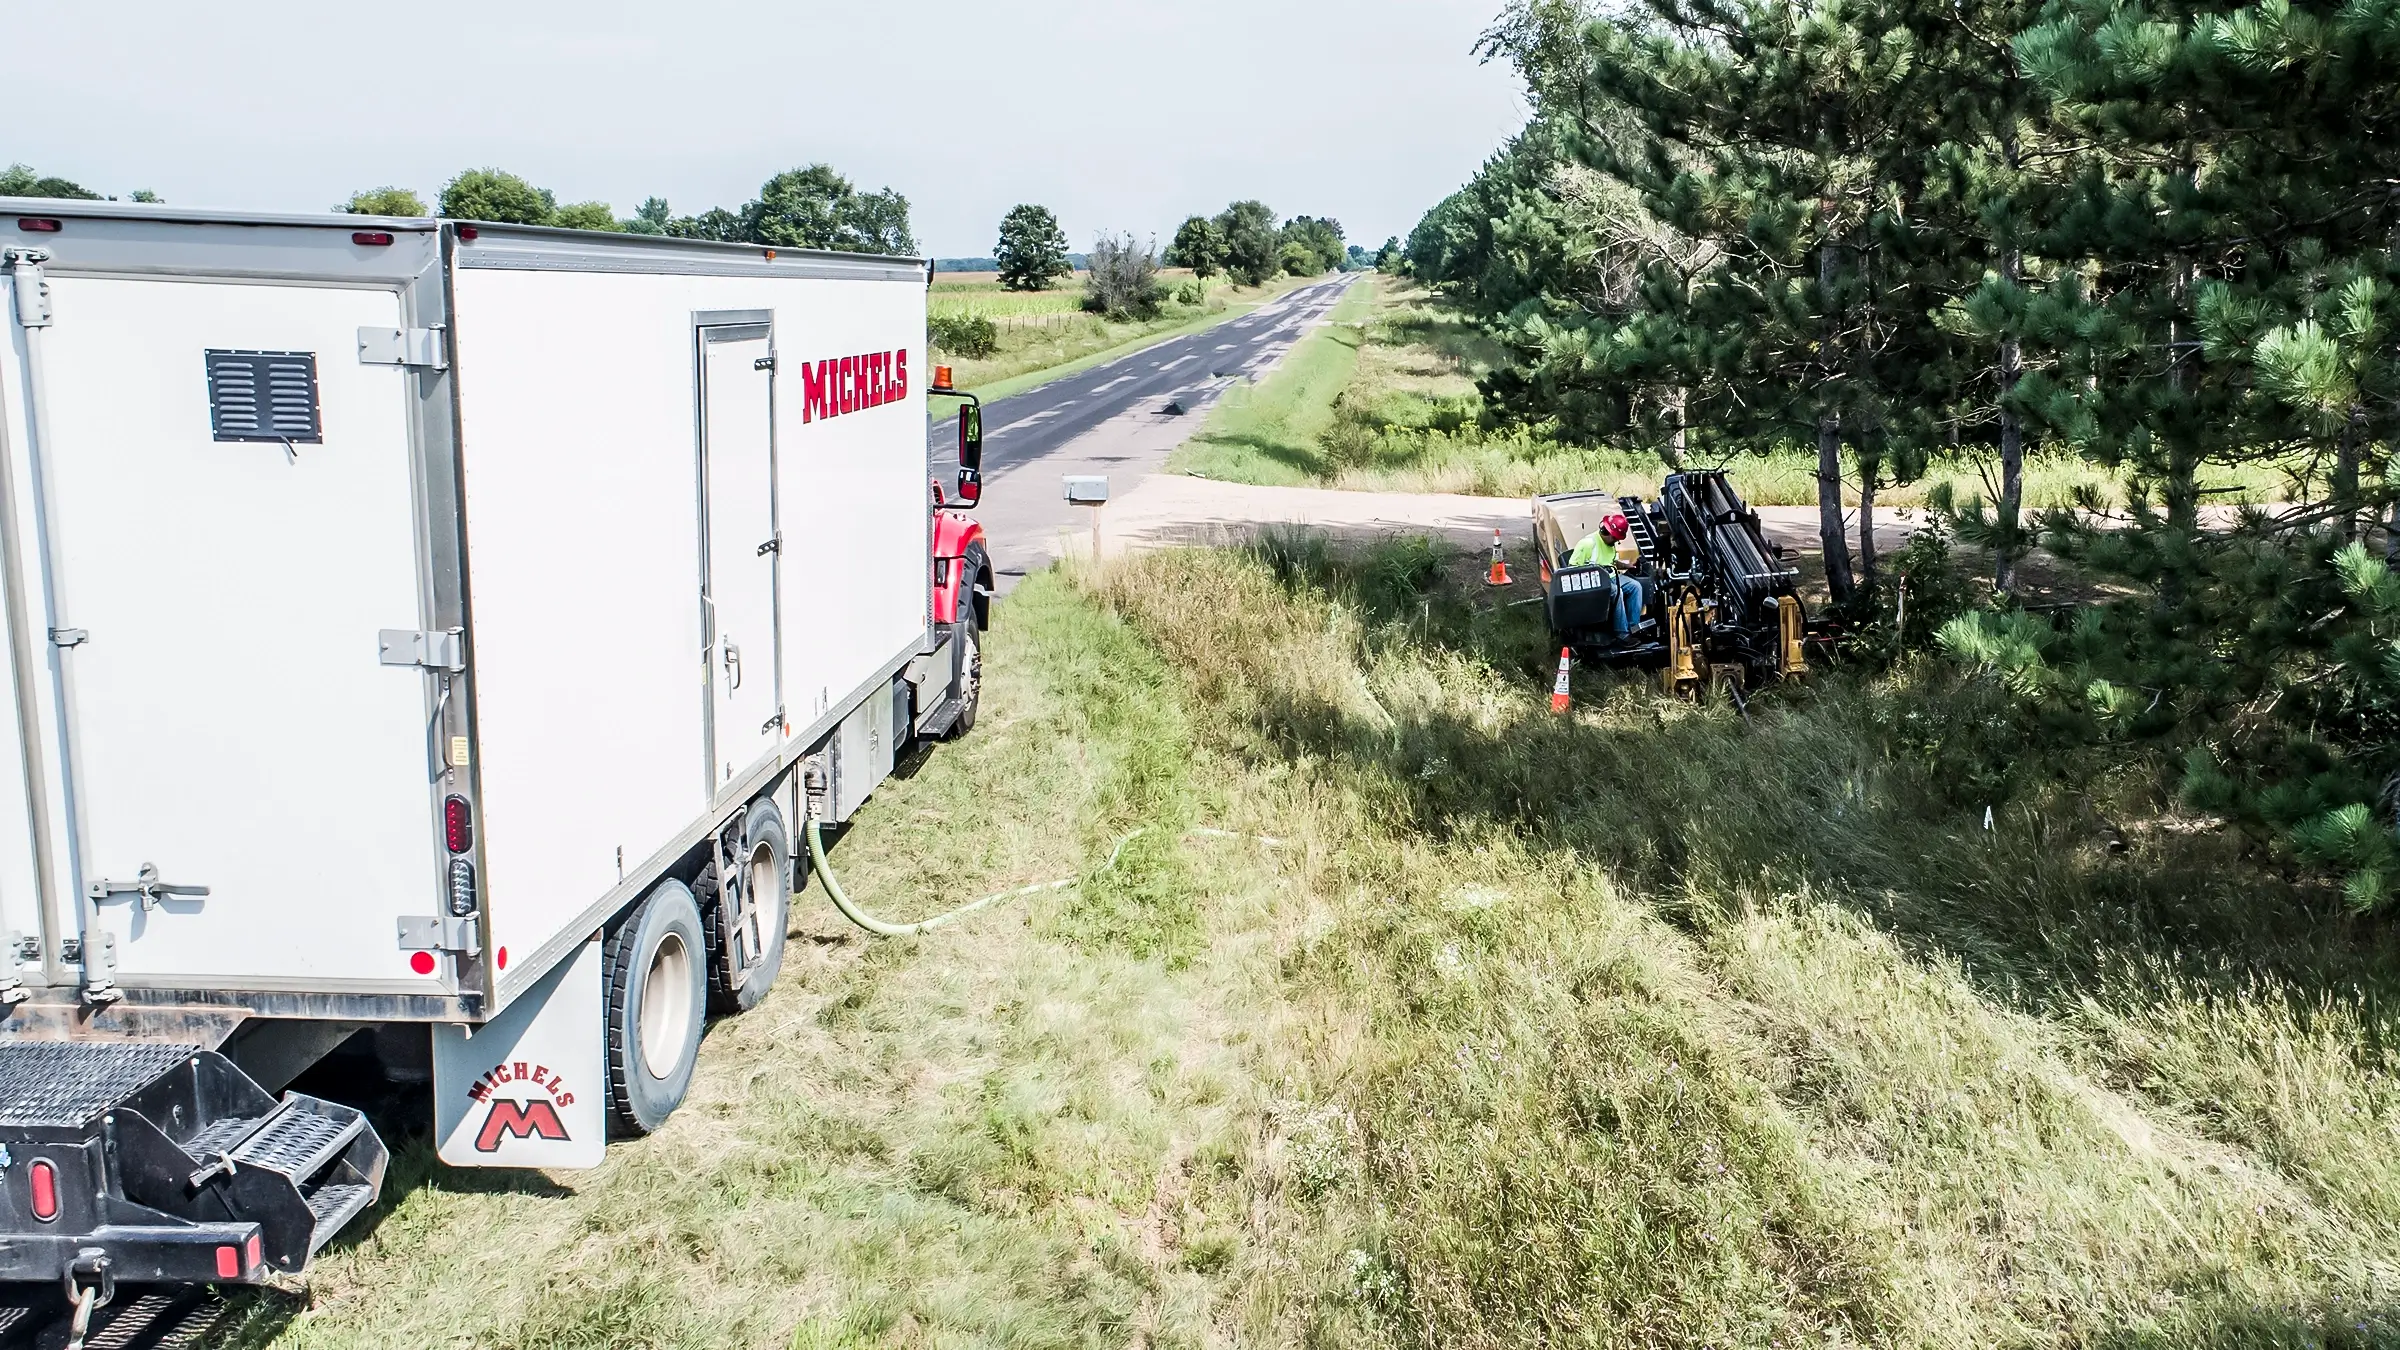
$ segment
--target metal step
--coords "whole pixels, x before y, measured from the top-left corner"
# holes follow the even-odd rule
[[[315,1220],[310,1248],[312,1253],[321,1248],[355,1217],[372,1205],[376,1197],[376,1188],[362,1182],[330,1182],[306,1194],[306,1203]]]
[[[324,1114],[310,1109],[316,1099],[293,1094],[285,1098],[274,1115],[263,1126],[236,1145],[229,1156],[239,1165],[266,1168],[305,1183],[335,1158],[365,1127],[364,1116],[350,1112],[346,1117]]]
[[[0,1042],[0,1127],[72,1128],[86,1123],[200,1051],[198,1045],[88,1042]]]
[[[919,721],[916,730],[918,736],[929,739],[939,738],[947,734],[957,722],[963,707],[962,702],[956,698],[946,698]]]
[[[230,1116],[208,1122],[184,1144],[184,1148],[196,1158],[212,1158],[225,1152],[259,1126],[266,1116]]]

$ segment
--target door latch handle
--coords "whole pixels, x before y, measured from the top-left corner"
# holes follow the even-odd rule
[[[87,887],[87,896],[94,901],[105,901],[118,895],[130,894],[138,897],[145,911],[155,910],[164,897],[202,898],[211,894],[210,887],[203,885],[173,884],[161,881],[156,865],[144,862],[133,881],[94,880]]]
[[[739,646],[728,639],[723,644],[723,662],[729,678],[729,689],[739,689],[742,681],[742,664]]]

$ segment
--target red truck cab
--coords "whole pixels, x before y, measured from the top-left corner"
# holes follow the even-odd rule
[[[980,403],[975,395],[955,390],[949,366],[935,365],[930,394],[963,400],[958,415],[958,476],[947,493],[938,478],[931,483],[932,529],[931,533],[932,623],[947,637],[957,654],[951,698],[958,712],[948,729],[950,735],[962,734],[973,725],[980,690],[980,635],[989,628],[994,579],[984,529],[969,513],[980,500],[982,447]]]

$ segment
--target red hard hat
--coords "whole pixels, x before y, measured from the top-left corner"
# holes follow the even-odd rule
[[[1612,514],[1602,518],[1601,529],[1612,542],[1623,539],[1629,531],[1629,522],[1624,514]]]

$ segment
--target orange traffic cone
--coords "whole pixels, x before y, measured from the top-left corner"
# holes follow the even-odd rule
[[[1497,587],[1513,584],[1505,560],[1500,529],[1495,529],[1486,584]]]
[[[1571,648],[1562,647],[1551,702],[1551,711],[1555,714],[1563,714],[1568,710],[1570,703]]]

